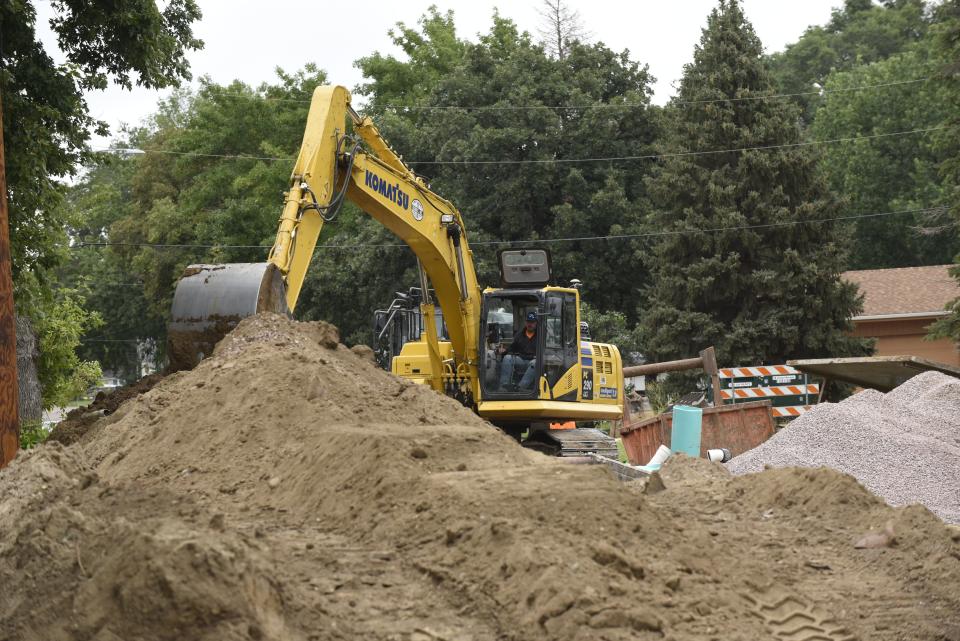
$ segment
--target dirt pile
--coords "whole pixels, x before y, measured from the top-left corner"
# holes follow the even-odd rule
[[[28,567],[9,562],[1,572],[0,614],[37,638],[168,639],[172,629],[197,626],[183,638],[368,639],[423,641],[434,639],[814,639],[960,639],[960,537],[923,508],[891,509],[846,475],[827,470],[777,470],[733,479],[720,465],[677,457],[662,469],[662,486],[618,483],[600,466],[569,465],[523,449],[455,402],[381,372],[366,358],[338,345],[334,329],[324,324],[297,324],[273,315],[245,320],[196,370],[175,374],[96,423],[75,446],[43,448],[0,475],[0,550],[9,557],[28,534],[6,535],[13,522],[46,533],[44,510],[76,511],[88,525],[80,544],[82,569],[72,555],[79,527],[47,534],[58,565],[47,573],[40,557]],[[64,488],[23,508],[13,492],[47,458]],[[233,598],[205,612],[184,592],[172,603],[168,584],[190,586],[201,580],[202,590],[233,590]],[[119,620],[124,589],[158,592],[150,619]],[[893,547],[855,550],[853,543],[868,531],[884,529],[889,521],[897,536]],[[147,532],[156,546],[139,555],[116,551]],[[100,629],[86,619],[87,599],[97,599]],[[50,616],[32,616],[45,600],[57,602]],[[163,562],[176,549],[192,562]]]
[[[4,495],[0,510],[0,584],[4,586],[0,600],[0,639],[20,640],[87,639],[247,639],[266,634],[270,638],[284,638],[287,633],[281,613],[282,594],[267,574],[267,566],[242,536],[178,516],[197,512],[189,502],[168,492],[100,482],[96,473],[76,459],[79,452],[64,451],[58,443],[22,455],[14,466],[0,472]]]
[[[932,370],[916,376],[887,394],[868,389],[837,404],[822,404],[798,418],[762,445],[735,458],[726,466],[735,474],[761,471],[766,466],[830,467],[852,475],[868,488],[895,506],[921,503],[948,522],[960,524],[960,380]]]
[[[76,408],[68,413],[66,417],[55,426],[47,440],[69,445],[79,440],[98,419],[114,412],[125,402],[151,389],[164,378],[164,374],[153,374],[142,378],[134,383],[110,392],[99,392],[91,403],[87,406]]]

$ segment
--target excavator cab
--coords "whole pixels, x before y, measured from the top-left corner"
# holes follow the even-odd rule
[[[532,399],[541,397],[544,390],[547,398],[577,401],[577,389],[566,390],[562,396],[556,397],[552,394],[563,376],[574,369],[579,357],[579,323],[577,317],[578,300],[575,291],[564,291],[558,288],[533,290],[499,290],[484,293],[481,336],[485,337],[483,348],[480,352],[483,398],[490,400]],[[520,352],[517,346],[532,342],[533,354]]]
[[[480,335],[483,343],[478,351],[480,356],[481,386],[484,398],[504,400],[538,398],[541,380],[545,370],[543,321],[546,311],[542,289],[550,280],[550,254],[544,249],[501,250],[498,254],[502,289],[484,292]]]

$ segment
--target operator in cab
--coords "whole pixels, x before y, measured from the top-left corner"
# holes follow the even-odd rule
[[[517,388],[529,390],[533,388],[535,372],[535,360],[537,348],[537,314],[531,311],[526,316],[524,329],[517,333],[509,347],[500,346],[499,353],[504,354],[500,374],[500,389],[508,389],[512,382],[515,372],[522,369],[522,374]]]

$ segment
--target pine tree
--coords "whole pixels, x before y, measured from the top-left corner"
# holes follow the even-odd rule
[[[643,353],[652,361],[688,357],[709,345],[716,346],[722,366],[781,363],[788,358],[838,356],[867,353],[866,343],[845,334],[861,304],[855,286],[840,280],[845,254],[841,231],[831,219],[839,215],[838,206],[817,171],[815,151],[808,147],[759,148],[800,142],[799,108],[783,99],[755,99],[775,92],[762,58],[762,45],[736,0],[722,0],[709,17],[691,64],[686,65],[679,93],[670,106],[664,145],[665,159],[648,182],[655,209],[650,216],[651,231],[661,232],[647,257],[652,276],[645,310],[640,310]],[[693,151],[754,148],[702,155],[670,155]]]
[[[945,0],[936,10],[937,25],[935,31],[936,54],[939,68],[936,77],[947,93],[950,104],[956,105],[960,100],[960,0]],[[947,207],[960,227],[960,119],[955,110],[944,120],[945,129],[938,134],[936,145],[945,159],[940,168],[943,190],[942,204]],[[931,327],[931,338],[951,338],[960,344],[960,296],[949,303],[947,309],[950,313]],[[960,254],[957,254],[951,273],[960,284]]]

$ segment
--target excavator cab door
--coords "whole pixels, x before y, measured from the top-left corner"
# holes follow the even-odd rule
[[[577,390],[580,386],[581,381],[578,368],[580,352],[578,309],[577,297],[575,293],[547,290],[544,295],[545,311],[542,318],[544,344],[543,351],[543,374],[551,391],[550,398],[554,400],[577,401]]]
[[[540,379],[543,373],[544,351],[542,292],[537,290],[513,291],[501,290],[484,294],[481,329],[480,368],[483,397],[490,400],[509,400],[532,399],[540,397]],[[536,318],[534,334],[526,339],[532,343],[535,349],[534,353],[517,353],[511,346],[516,338],[525,334],[528,330],[527,317]]]

